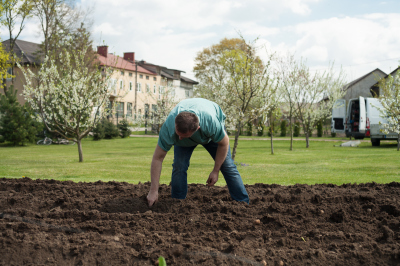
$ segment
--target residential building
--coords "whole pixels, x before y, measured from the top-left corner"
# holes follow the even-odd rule
[[[40,53],[40,49],[39,44],[25,41],[21,40],[16,40],[13,51],[15,55],[18,59],[19,64],[24,67],[29,68],[34,72],[36,72],[41,63],[43,59]],[[16,66],[14,66],[7,71],[11,74],[11,73],[15,76],[13,79],[9,78],[6,81],[6,86],[9,87],[13,82],[14,87],[17,91],[17,98],[20,103],[23,104],[26,102],[24,98],[21,94],[23,90],[23,86],[25,83],[25,79],[23,74],[21,70]],[[10,39],[2,42],[5,51],[10,51]],[[4,94],[4,90],[0,88],[0,93]]]
[[[349,83],[344,86],[346,93],[344,97],[342,98],[346,100],[347,103],[350,99],[361,97],[359,96],[366,97],[373,97],[377,93],[376,88],[374,88],[374,86],[381,78],[386,76],[386,73],[385,73],[378,68],[376,68],[376,69],[353,81]]]
[[[193,86],[199,83],[181,75],[183,71],[171,69],[142,61],[135,61],[135,52],[125,52],[122,58],[108,52],[108,46],[97,46],[98,57],[101,66],[106,66],[114,69],[111,78],[114,84],[112,98],[111,100],[114,105],[116,112],[112,117],[114,121],[126,116],[131,117],[136,114],[139,115],[144,115],[148,112],[155,109],[158,99],[161,99],[162,94],[166,92],[166,88],[172,88],[170,91],[177,101],[187,98],[193,97]]]
[[[113,69],[111,78],[113,85],[111,89],[113,90],[110,99],[115,111],[110,117],[116,122],[126,117],[131,117],[135,115],[144,115],[147,111],[154,110],[157,102],[165,92],[167,86],[172,87],[172,91],[176,102],[183,99],[193,97],[193,86],[199,83],[181,75],[183,71],[171,69],[142,61],[135,61],[135,52],[127,52],[123,54],[123,58],[108,52],[108,46],[97,46],[98,59],[101,67],[109,67]],[[19,63],[25,67],[29,67],[35,72],[41,64],[44,58],[39,54],[40,48],[40,44],[19,40],[17,40],[14,47],[14,52],[19,59]],[[14,80],[7,79],[7,87],[13,81],[15,89],[18,90],[18,99],[21,104],[25,103],[25,99],[21,95],[25,81],[24,76],[18,67],[14,66],[12,70],[10,69],[15,76]],[[8,40],[3,42],[4,49],[8,52],[10,45]],[[2,89],[0,93],[5,93]]]

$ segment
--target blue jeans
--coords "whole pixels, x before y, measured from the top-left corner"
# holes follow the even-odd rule
[[[187,180],[187,171],[190,164],[190,158],[196,146],[190,147],[183,147],[174,145],[174,158],[171,185],[171,194],[172,198],[182,199],[186,198],[188,189]],[[220,169],[225,179],[231,196],[233,200],[246,202],[249,203],[249,197],[238,170],[231,157],[230,147],[229,145],[227,156]],[[212,141],[202,146],[207,150],[214,160],[216,155],[218,144]]]

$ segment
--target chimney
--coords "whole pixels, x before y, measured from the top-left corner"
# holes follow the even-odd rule
[[[125,54],[124,52],[124,57],[122,57],[126,60],[132,61],[135,62],[135,55],[134,57],[135,53],[133,52],[126,52]]]
[[[103,56],[106,57],[107,57],[108,53],[108,46],[97,46],[97,52],[98,54]]]

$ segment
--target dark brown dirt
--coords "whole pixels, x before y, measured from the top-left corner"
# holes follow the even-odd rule
[[[1,178],[0,183],[0,265],[154,265],[160,255],[166,258],[167,265],[400,265],[400,183],[347,185],[338,186],[329,184],[284,186],[259,184],[247,186],[251,201],[250,205],[231,201],[226,187],[207,188],[204,184],[189,184],[189,194],[187,200],[175,200],[170,198],[170,189],[166,184],[160,187],[160,201],[152,208],[148,208],[145,200],[149,187],[148,183],[135,185],[115,182],[75,183],[50,180],[12,179]]]

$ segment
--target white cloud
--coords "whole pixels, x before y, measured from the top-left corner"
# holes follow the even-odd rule
[[[301,1],[297,0],[284,0],[282,1],[285,7],[290,8],[293,13],[303,15],[309,15],[311,12],[311,10],[309,6],[308,7],[308,3],[315,3],[320,1],[318,0],[305,0]]]

